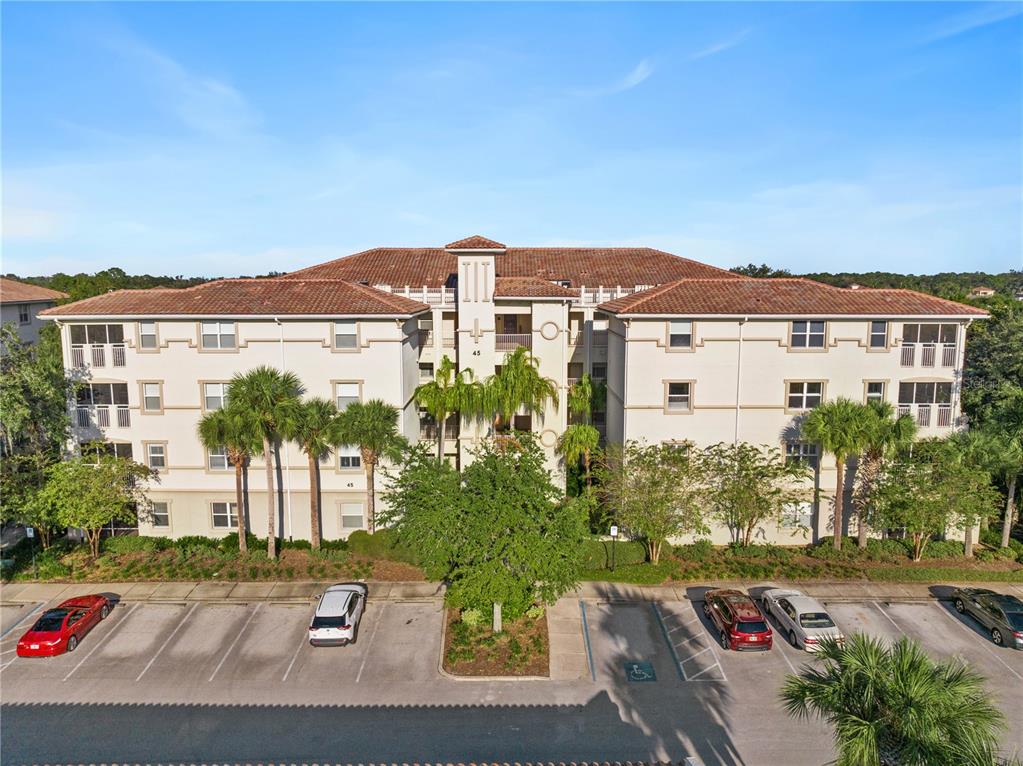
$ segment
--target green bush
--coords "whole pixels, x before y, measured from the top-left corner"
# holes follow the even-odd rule
[[[543,605],[534,605],[526,610],[526,616],[530,618],[535,620],[539,619],[543,617],[545,613],[545,609]]]
[[[221,550],[227,553],[235,553],[239,551],[237,532],[232,532],[219,540],[219,546]],[[265,549],[266,541],[247,531],[246,536],[246,542],[249,550],[256,550]]]
[[[143,551],[149,552],[165,550],[173,546],[172,541],[166,538],[131,535],[104,538],[102,542],[102,550],[107,553],[119,554]]]
[[[948,540],[939,540],[928,543],[923,550],[921,558],[926,559],[960,558],[965,555],[965,550],[964,543],[960,541]]]
[[[674,576],[678,569],[678,561],[662,559],[658,564],[642,563],[619,566],[613,571],[606,569],[596,569],[581,571],[580,576],[581,580],[618,582],[653,585],[660,584]]]
[[[1017,557],[1023,554],[1018,554],[1010,545],[1010,547],[1000,548],[994,552],[996,558],[998,559],[1012,561],[1021,560]]]
[[[869,539],[867,545],[867,560],[886,563],[897,563],[911,556],[911,551],[907,542],[899,539]]]
[[[394,530],[385,528],[371,534],[364,530],[357,530],[350,535],[347,541],[347,548],[351,553],[377,559],[387,559],[417,565],[419,561],[416,552],[409,547],[402,544]]]
[[[340,539],[335,540],[321,540],[321,550],[327,552],[344,551],[348,549],[348,544],[346,540]]]
[[[708,539],[701,539],[695,541],[691,544],[676,546],[674,550],[676,556],[682,559],[691,561],[702,562],[711,560],[715,554],[715,548],[712,542]]]
[[[174,545],[178,550],[191,551],[198,549],[217,550],[221,548],[221,538],[215,538],[196,535],[179,537],[174,540]]]
[[[589,570],[609,569],[612,561],[612,541],[606,540],[589,539],[583,542],[582,569]],[[614,544],[614,558],[616,567],[640,564],[646,562],[646,549],[643,543],[636,541],[621,541]]]
[[[723,551],[724,557],[756,561],[766,561],[783,564],[791,561],[794,554],[792,550],[780,546],[768,544],[756,544],[745,546],[738,543],[732,543]]]
[[[482,610],[477,608],[470,608],[462,610],[460,617],[461,622],[471,628],[475,628],[483,622],[484,616]]]
[[[282,539],[280,546],[281,550],[291,549],[292,550],[311,550],[312,548],[310,540],[298,539],[291,539],[293,540]]]

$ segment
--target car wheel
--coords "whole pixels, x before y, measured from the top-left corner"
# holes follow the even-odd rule
[[[796,635],[794,631],[790,630],[788,636],[789,641],[792,646],[798,649],[800,648]]]
[[[954,601],[954,606],[957,612],[961,614],[965,614],[965,605],[961,598],[956,598]]]
[[[720,643],[722,648],[727,652],[730,648],[730,644],[728,636],[723,630],[720,634]]]
[[[105,605],[101,608],[100,615],[101,619],[106,619],[110,612],[109,605]]]
[[[76,636],[72,635],[68,640],[66,649],[68,653],[74,652],[78,644],[78,640]]]
[[[711,612],[709,604],[705,601],[703,604],[702,609],[705,616],[710,617]]]
[[[1001,630],[994,628],[991,633],[992,641],[998,646],[1003,646],[1004,642],[1003,636]]]

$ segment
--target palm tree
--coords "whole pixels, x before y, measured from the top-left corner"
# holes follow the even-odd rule
[[[414,396],[417,404],[432,416],[438,425],[437,460],[443,460],[447,420],[452,414],[472,410],[475,402],[479,399],[479,385],[473,381],[473,375],[471,370],[458,371],[454,362],[445,355],[437,369],[434,379],[422,384],[415,389]]]
[[[984,691],[984,678],[960,661],[933,661],[915,642],[903,637],[890,647],[879,640],[855,633],[842,646],[833,640],[824,641],[816,657],[820,662],[803,665],[798,675],[788,675],[780,694],[789,715],[801,719],[820,718],[833,726],[839,766],[941,766],[952,763],[967,766],[992,766],[996,761],[998,730],[1004,726],[1003,716]]]
[[[1023,469],[1023,435],[1002,430],[994,424],[977,430],[968,431],[957,435],[957,445],[965,458],[981,469],[1002,481],[1007,488],[1007,498],[1002,530],[1002,547],[1008,547],[1014,519],[1014,510],[1016,490],[1018,479]]]
[[[866,549],[870,505],[872,501],[871,494],[876,485],[884,457],[908,448],[916,439],[917,427],[915,421],[907,414],[896,418],[894,406],[887,401],[873,400],[866,405],[870,412],[866,437],[862,447],[862,456],[857,468],[854,504],[857,508],[858,524],[858,548]]]
[[[845,466],[850,457],[859,453],[866,442],[872,415],[867,406],[839,396],[836,400],[821,404],[808,414],[801,427],[803,437],[819,445],[823,451],[834,454],[837,474],[834,507],[834,546],[836,550],[841,549],[844,496]]]
[[[523,347],[519,347],[507,356],[499,372],[487,378],[481,390],[477,408],[491,418],[495,432],[502,423],[510,424],[515,414],[523,407],[529,412],[540,414],[549,401],[556,409],[559,403],[557,385],[539,374],[539,361]]]
[[[248,413],[255,421],[262,444],[262,452],[265,458],[268,524],[267,531],[267,554],[272,560],[276,555],[276,544],[273,463],[273,446],[279,442],[282,430],[295,420],[303,389],[296,375],[267,366],[260,366],[246,373],[236,374],[230,381],[230,405]]]
[[[408,443],[398,430],[399,410],[377,398],[366,402],[353,402],[338,416],[340,443],[355,445],[359,447],[367,479],[368,506],[367,510],[368,532],[375,533],[375,468],[382,458],[397,462]]]
[[[339,413],[334,402],[321,398],[312,398],[301,403],[294,419],[288,419],[283,425],[282,436],[298,443],[307,457],[310,477],[310,501],[311,545],[313,549],[319,549],[321,541],[321,518],[319,460],[325,455],[329,455],[332,449],[341,443],[340,430],[338,421]]]
[[[239,408],[229,405],[208,413],[202,417],[197,426],[197,431],[200,441],[206,449],[225,448],[228,461],[235,469],[235,478],[237,521],[237,529],[239,540],[239,549],[241,553],[247,553],[247,510],[243,489],[243,468],[252,455],[260,451],[261,437],[255,421]]]
[[[578,466],[580,459],[583,463],[584,475],[584,482],[588,488],[591,483],[590,464],[592,455],[599,447],[600,435],[596,428],[586,423],[576,423],[568,426],[559,439],[556,451],[562,456],[567,468],[570,464]]]

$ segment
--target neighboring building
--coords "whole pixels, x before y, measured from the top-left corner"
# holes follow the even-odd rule
[[[799,525],[810,527],[812,540],[828,534],[827,500],[834,484],[833,461],[798,439],[798,419],[818,402],[844,395],[859,401],[881,398],[917,419],[923,435],[945,435],[958,425],[964,327],[984,311],[908,290],[836,288],[804,279],[753,279],[647,248],[510,248],[480,236],[436,248],[373,249],[276,278],[221,280],[186,289],[122,290],[49,310],[45,316],[61,324],[67,367],[92,374],[75,411],[78,439],[101,437],[160,471],[160,483],[153,488],[157,526],[144,525],[142,532],[171,535],[228,533],[233,527],[234,478],[224,455],[204,453],[194,433],[202,413],[222,405],[229,377],[263,363],[286,368],[300,376],[310,395],[334,397],[342,408],[355,399],[381,398],[401,409],[403,431],[411,440],[434,439],[435,426],[417,412],[412,393],[446,355],[484,379],[515,347],[527,346],[560,392],[562,405],[536,417],[518,416],[514,427],[535,432],[553,470],[562,473],[553,449],[566,424],[566,390],[585,372],[608,382],[607,410],[595,420],[609,441],[692,442],[702,445],[739,440],[769,444],[813,465],[824,511],[816,507],[813,490],[785,528],[759,530],[760,539],[802,543]],[[345,449],[322,467],[323,529],[326,538],[343,536],[365,524],[365,480],[357,451]],[[308,470],[302,455],[294,445],[284,448],[282,531],[297,538],[308,536]],[[488,427],[466,421],[449,427],[445,453],[462,462]],[[248,475],[252,530],[265,534],[262,462],[257,458]],[[717,530],[715,540],[726,541],[727,531]]]
[[[976,286],[969,291],[968,296],[970,298],[985,298],[994,296],[996,294],[996,290],[992,288],[984,286]]]
[[[52,307],[60,300],[68,297],[66,293],[16,281],[5,277],[0,277],[0,323],[5,324],[10,323],[14,324],[23,343],[34,343],[38,338],[39,330],[44,324],[44,320],[37,318],[39,312]]]

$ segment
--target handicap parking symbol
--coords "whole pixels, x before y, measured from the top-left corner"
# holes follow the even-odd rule
[[[626,677],[629,682],[651,682],[656,681],[656,675],[653,667],[650,662],[643,662],[632,661],[624,663],[624,668]]]

